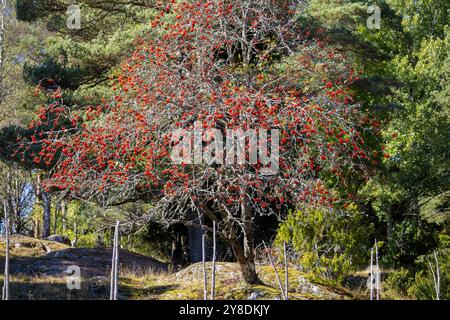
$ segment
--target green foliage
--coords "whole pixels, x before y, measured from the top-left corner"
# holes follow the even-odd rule
[[[396,91],[396,100],[401,103],[402,108],[392,114],[392,120],[385,132],[386,150],[391,156],[386,162],[386,166],[391,169],[392,178],[398,184],[414,195],[425,196],[435,195],[450,189],[450,158],[448,140],[448,135],[450,131],[450,113],[448,108],[449,98],[442,96],[445,84],[441,80],[449,77],[448,63],[450,48],[450,35],[447,30],[444,39],[427,39],[422,42],[419,50],[413,53],[412,57],[405,56],[395,58],[392,67],[401,79],[406,83],[408,87]]]
[[[59,229],[62,234],[68,236],[71,240],[77,239],[77,246],[86,247],[91,247],[95,246],[95,223],[93,223],[93,218],[91,214],[93,208],[88,205],[88,204],[77,201],[72,201],[68,206],[66,220],[66,227],[63,231],[62,225],[62,221]]]
[[[414,277],[412,282],[412,286],[408,290],[408,294],[414,297],[419,300],[433,300],[436,296],[433,281],[429,273],[423,271],[419,271],[421,272],[416,273]]]
[[[307,15],[315,18],[321,22],[326,28],[335,28],[342,27],[342,25],[349,26],[354,26],[357,22],[361,22],[363,18],[363,14],[366,9],[363,2],[356,1],[334,0],[311,0],[305,11]]]
[[[437,273],[435,261],[433,255],[432,255],[418,257],[416,268],[415,270],[409,270],[405,268],[402,268],[390,274],[385,283],[387,289],[392,290],[402,297],[412,298],[422,300],[431,300],[436,299],[435,283],[431,269],[432,267],[436,276]],[[440,299],[445,300],[450,298],[450,258],[448,250],[443,250],[438,253],[440,286]]]
[[[292,242],[293,246],[299,255],[299,262],[304,269],[317,275],[322,276],[340,281],[348,274],[364,264],[366,260],[368,250],[366,234],[368,230],[363,227],[363,217],[353,206],[348,211],[342,212],[336,211],[307,208],[290,213],[285,222],[280,226],[277,237],[277,243],[288,242]]]
[[[0,125],[17,125],[29,122],[34,114],[34,106],[40,102],[33,94],[34,88],[28,85],[23,77],[23,65],[39,59],[41,43],[46,36],[45,27],[40,23],[36,23],[32,25],[17,20],[14,11],[10,9],[14,4],[14,0],[6,0],[7,11],[4,15],[3,28],[1,46],[2,54],[0,76]]]
[[[65,4],[54,0],[18,0],[17,5],[18,19],[25,21],[39,21],[45,23],[50,33],[41,46],[40,61],[29,61],[24,69],[24,75],[28,82],[35,85],[44,79],[53,79],[64,91],[64,96],[68,98],[65,104],[81,106],[100,103],[101,98],[107,98],[113,94],[108,81],[114,77],[119,65],[133,50],[133,43],[151,27],[146,23],[155,12],[143,1],[118,1],[113,4],[108,2],[103,3],[93,0],[83,0],[76,2],[80,6],[81,16],[81,29],[77,30],[68,29],[66,25],[66,9],[70,3]]]
[[[431,223],[434,223],[438,225],[443,225],[448,228],[450,225],[450,191],[447,191],[433,197],[423,198],[420,204],[420,213],[423,219]],[[448,235],[441,235],[450,238]]]
[[[397,13],[403,17],[402,24],[404,31],[412,35],[414,42],[419,42],[423,39],[431,37],[441,37],[444,31],[449,22],[449,17],[450,3],[445,0],[388,0],[387,2]]]
[[[411,274],[409,270],[405,268],[401,268],[401,269],[390,274],[385,283],[386,287],[393,290],[398,293],[402,296],[406,296],[408,295],[408,291],[413,284],[414,283],[414,279]]]
[[[420,266],[420,270],[415,274],[414,281],[408,290],[408,294],[419,300],[427,300],[436,299],[435,283],[431,269],[432,267],[435,274],[437,274],[436,265],[433,255],[428,255],[426,256],[419,257],[418,264]],[[447,250],[440,250],[438,254],[440,281],[440,300],[446,300],[450,299],[450,252]]]
[[[127,243],[128,250],[150,256],[158,259],[162,261],[170,262],[171,248],[173,235],[170,229],[165,228],[159,224],[150,220],[146,225],[146,226],[133,233],[131,242]]]
[[[360,185],[358,193],[362,202],[367,204],[367,214],[375,214],[374,221],[376,225],[374,238],[387,241],[381,257],[384,263],[392,267],[411,266],[418,257],[433,251],[438,245],[438,238],[449,235],[448,218],[448,192],[450,188],[450,150],[448,142],[450,131],[449,105],[450,101],[450,71],[449,2],[444,0],[391,0],[374,2],[381,7],[381,30],[370,30],[365,25],[365,19],[350,18],[361,13],[353,10],[358,6],[356,1],[338,1],[314,0],[308,9],[326,27],[331,28],[331,40],[339,43],[345,48],[351,49],[356,63],[362,68],[364,76],[354,86],[359,98],[364,100],[368,108],[375,111],[383,132],[383,145],[385,157],[382,163],[376,166],[377,174],[366,183]],[[340,12],[333,16],[330,11]],[[331,9],[331,1],[335,6]]]

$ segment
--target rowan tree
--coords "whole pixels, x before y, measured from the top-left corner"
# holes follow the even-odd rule
[[[29,126],[35,132],[30,141],[23,142],[21,151],[26,152],[38,144],[40,151],[33,154],[34,162],[53,166],[53,173],[45,186],[70,192],[72,196],[97,201],[105,205],[134,201],[145,201],[154,204],[149,215],[157,215],[168,223],[182,222],[191,225],[202,222],[200,227],[208,229],[211,221],[216,221],[218,233],[232,249],[247,283],[258,283],[255,265],[253,220],[256,215],[271,214],[282,215],[298,205],[333,207],[339,200],[333,186],[344,185],[349,177],[367,174],[366,165],[376,155],[367,148],[364,141],[374,122],[361,109],[352,97],[350,86],[357,77],[341,51],[309,36],[310,32],[298,20],[301,0],[232,1],[196,0],[181,3],[174,1],[160,6],[160,13],[151,23],[152,31],[137,41],[134,53],[122,66],[120,75],[113,88],[117,93],[115,97],[101,105],[71,112],[57,93],[53,103],[39,109],[39,118]],[[173,133],[180,129],[193,130],[199,120],[203,130],[202,143],[205,147],[214,145],[216,137],[209,136],[210,129],[219,129],[222,133],[227,129],[256,130],[258,134],[269,129],[269,145],[279,132],[280,148],[276,170],[269,175],[263,173],[264,165],[259,161],[253,164],[248,155],[243,163],[230,165],[225,163],[174,163],[170,152],[182,142],[173,141]],[[247,138],[244,151],[249,155],[251,145]],[[229,156],[230,149],[224,148],[224,157]],[[265,150],[267,156],[275,150]]]

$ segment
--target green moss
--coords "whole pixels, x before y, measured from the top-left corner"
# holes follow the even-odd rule
[[[239,287],[231,289],[229,293],[225,295],[225,299],[236,300],[246,300],[253,292],[257,292],[259,296],[257,299],[271,299],[271,300],[280,298],[280,291],[268,286],[262,285],[256,285],[250,286],[244,285]]]

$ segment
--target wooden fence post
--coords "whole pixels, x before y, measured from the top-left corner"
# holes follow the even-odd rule
[[[213,221],[213,246],[212,265],[211,285],[211,300],[214,300],[215,296],[215,283],[216,255],[216,223],[217,222]]]
[[[118,289],[119,257],[119,249],[120,245],[119,238],[119,221],[116,222],[116,223],[114,235],[113,250],[112,255],[111,276],[110,299],[111,300],[117,300],[118,296]]]
[[[202,240],[202,262],[203,270],[204,294],[204,300],[207,300],[207,277],[206,266],[205,243],[205,232],[203,229]]]
[[[370,300],[373,300],[373,283],[374,279],[373,272],[374,271],[373,268],[373,247],[371,248],[370,265]]]
[[[380,300],[381,282],[380,275],[381,271],[379,266],[378,251],[378,245],[376,239],[375,242],[375,248],[376,266],[376,296],[377,300]]]
[[[5,262],[4,279],[4,283],[2,293],[2,300],[9,300],[9,247],[10,243],[9,238],[9,218],[7,206],[7,202],[5,200],[4,203],[4,215],[5,213],[4,221],[5,237],[6,245]]]
[[[439,262],[438,260],[436,251],[433,252],[436,266],[436,271],[435,273],[433,265],[429,259],[427,258],[429,266],[430,269],[433,277],[434,286],[436,295],[436,300],[440,300],[440,275]]]
[[[436,266],[437,281],[436,286],[436,299],[439,300],[440,300],[440,272],[439,263],[436,250],[435,252],[434,250],[434,255]]]
[[[284,251],[284,256],[285,274],[285,299],[288,300],[289,300],[289,296],[288,292],[289,282],[288,265],[287,256],[287,246],[286,242],[283,243]]]

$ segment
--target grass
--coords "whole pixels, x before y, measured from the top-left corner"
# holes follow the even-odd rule
[[[40,257],[44,256],[47,252],[46,247],[53,251],[57,251],[69,248],[69,246],[60,243],[28,237],[16,235],[10,237],[10,252],[11,258],[24,257]],[[4,240],[0,241],[0,258],[4,258],[6,246]],[[16,247],[16,244],[20,244],[20,247]]]
[[[13,237],[11,243],[12,269],[10,279],[10,299],[35,300],[55,299],[60,300],[95,300],[109,299],[109,255],[105,259],[97,261],[103,268],[101,272],[96,274],[82,274],[81,290],[68,290],[66,275],[52,264],[61,265],[67,257],[59,254],[58,258],[46,256],[45,246],[54,251],[69,249],[62,244],[25,237]],[[203,299],[203,268],[200,262],[175,273],[166,270],[144,269],[139,266],[121,267],[119,279],[119,299],[148,300],[198,300]],[[216,299],[238,300],[247,299],[252,295],[258,299],[281,299],[280,291],[274,270],[271,266],[261,265],[257,266],[257,271],[263,283],[259,285],[248,285],[242,280],[239,266],[235,263],[217,262],[216,267]],[[307,275],[294,268],[289,268],[289,299],[353,299],[354,297],[349,291],[343,288],[322,283],[313,283],[307,279]],[[44,271],[39,273],[30,272],[31,268],[26,268],[26,263],[44,263]],[[0,241],[0,272],[3,272],[5,244]],[[208,296],[210,291],[211,277],[211,262],[206,263]],[[284,283],[284,270],[278,268],[280,277]],[[46,268],[53,269],[49,274],[45,274]],[[0,287],[3,281],[0,276]],[[16,247],[16,242],[21,245]]]
[[[149,271],[146,275],[136,274],[128,270],[122,270],[119,283],[119,298],[137,300],[203,300],[203,280],[195,274],[184,270],[179,273],[171,274],[167,272],[157,272]],[[105,276],[82,279],[81,290],[69,290],[66,285],[66,277],[44,276],[29,276],[12,274],[10,279],[11,299],[36,300],[54,299],[59,300],[75,299],[79,300],[90,299],[101,300],[109,298],[109,278]],[[274,272],[264,266],[260,267],[258,271],[265,284],[261,285],[247,285],[240,278],[237,265],[233,263],[218,263],[219,268],[224,272],[218,272],[216,286],[216,299],[239,300],[248,299],[251,294],[256,292],[259,299],[280,299],[280,289],[272,282],[275,278]],[[290,284],[290,299],[347,299],[351,297],[333,292],[329,287],[325,288],[318,294],[300,292],[296,286],[297,271],[293,270],[289,272]],[[201,269],[201,263],[188,267],[191,269]],[[208,272],[208,298],[210,290],[210,272]]]

